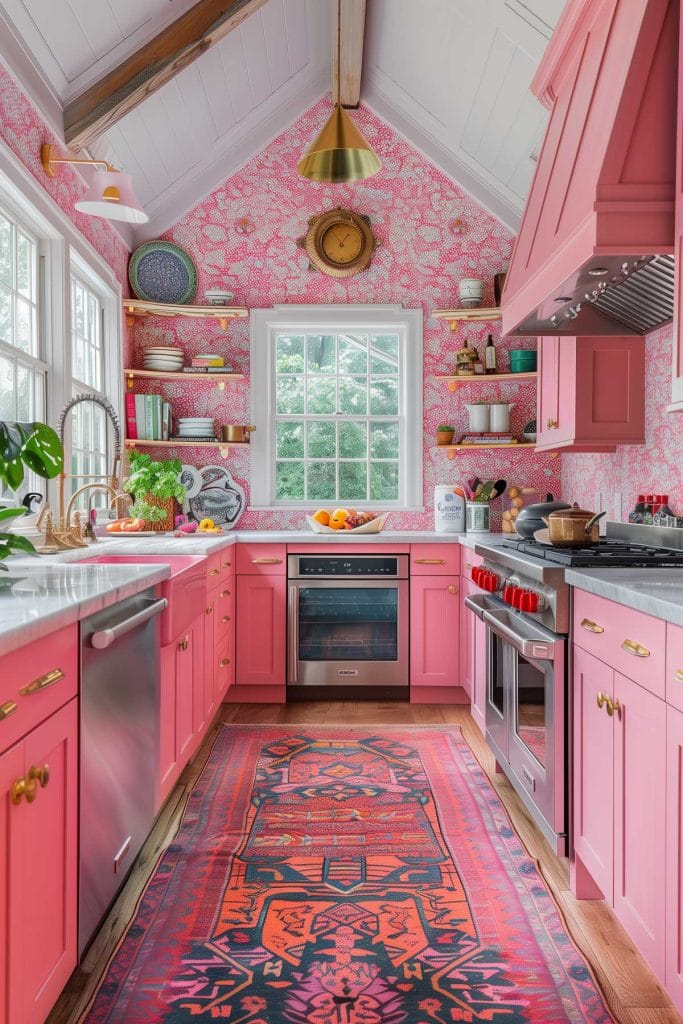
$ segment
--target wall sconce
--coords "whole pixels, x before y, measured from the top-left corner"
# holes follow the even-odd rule
[[[146,223],[149,219],[132,189],[132,176],[117,170],[105,161],[74,158],[61,158],[54,155],[54,146],[44,143],[41,147],[41,163],[46,174],[50,177],[57,177],[57,164],[73,164],[88,165],[103,168],[94,172],[90,185],[84,196],[74,204],[76,210],[90,215],[137,224]]]

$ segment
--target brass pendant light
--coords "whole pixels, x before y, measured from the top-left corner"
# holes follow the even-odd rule
[[[342,183],[365,179],[377,173],[381,167],[381,162],[351,118],[341,105],[339,81],[341,50],[341,0],[337,0],[337,56],[334,85],[335,97],[335,109],[319,134],[298,163],[297,170],[300,175],[312,181]]]

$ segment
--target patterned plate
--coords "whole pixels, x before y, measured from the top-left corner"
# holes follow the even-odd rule
[[[160,240],[153,240],[145,243],[135,250],[130,259],[128,273],[131,288],[139,299],[172,304],[186,304],[191,302],[195,295],[197,286],[197,274],[195,266],[187,253],[175,244]]]
[[[210,465],[200,468],[201,486],[200,491],[188,490],[189,513],[191,518],[200,521],[207,517],[213,519],[216,525],[221,525],[225,531],[234,527],[244,510],[246,503],[243,489],[224,466]],[[185,480],[181,474],[181,481],[187,485],[190,481],[190,473]]]

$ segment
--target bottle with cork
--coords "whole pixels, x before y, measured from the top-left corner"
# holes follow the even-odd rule
[[[485,350],[485,374],[492,375],[497,372],[497,356],[491,333],[490,335],[489,333]]]

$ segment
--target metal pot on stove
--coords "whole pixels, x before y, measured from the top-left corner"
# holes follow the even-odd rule
[[[545,502],[532,504],[522,508],[515,520],[515,528],[517,533],[526,539],[534,539],[534,533],[544,528],[545,523],[543,517],[559,510],[565,510],[571,507],[567,502],[553,501],[553,495],[548,493]]]
[[[580,509],[575,502],[571,507],[563,510],[557,510],[543,517],[543,521],[548,528],[549,542],[554,546],[582,548],[599,543],[599,520],[606,514],[604,511],[596,514],[592,512]]]

